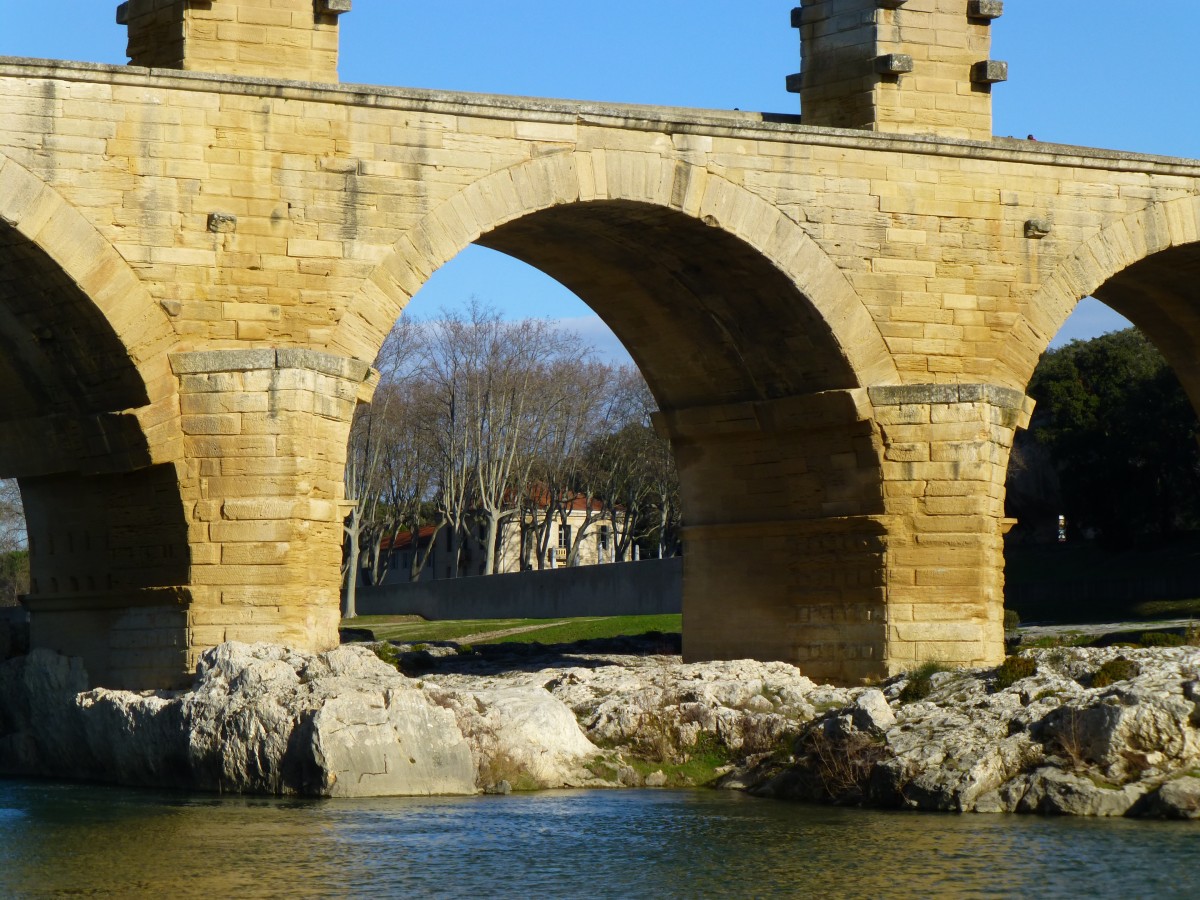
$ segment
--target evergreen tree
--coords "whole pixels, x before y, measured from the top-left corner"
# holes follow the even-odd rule
[[[1017,456],[1025,461],[1038,457],[1038,447],[1048,455],[1061,487],[1062,511],[1075,531],[1093,529],[1106,545],[1118,547],[1200,526],[1200,425],[1190,402],[1163,356],[1134,328],[1076,342],[1044,354],[1027,389],[1037,404],[1028,434],[1018,436]]]

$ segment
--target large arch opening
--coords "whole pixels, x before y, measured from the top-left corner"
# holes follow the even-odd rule
[[[1195,611],[1192,599],[1200,595],[1200,580],[1193,574],[1200,559],[1200,426],[1194,413],[1200,409],[1200,244],[1157,224],[1183,221],[1178,215],[1155,217],[1152,210],[1121,235],[1122,252],[1113,252],[1103,233],[1070,263],[1078,274],[1073,282],[1135,327],[1048,349],[1032,378],[1029,393],[1040,405],[1016,448],[1017,466],[1009,470],[1008,501],[1010,515],[1020,520],[1009,535],[1006,557],[1006,604],[1024,620],[1089,623],[1127,622],[1135,634],[1157,621],[1177,630]],[[1063,326],[1070,307],[1047,294],[1057,327]],[[1109,271],[1080,266],[1079,259],[1108,259]]]
[[[120,272],[102,270],[109,258],[91,256],[83,220],[59,199],[55,211],[64,241],[84,249],[71,263],[56,258],[54,227],[45,225],[33,236],[25,233],[18,215],[0,220],[0,477],[18,479],[29,549],[28,594],[21,598],[30,612],[31,644],[82,657],[94,683],[139,685],[177,678],[185,670],[186,614],[176,587],[187,584],[189,560],[186,525],[174,465],[158,463],[138,413],[157,400],[133,357],[135,352],[81,282],[121,286]],[[155,340],[154,325],[134,330],[140,338]],[[19,196],[9,176],[0,185]],[[138,298],[126,296],[125,316]],[[2,172],[11,177],[11,163]]]
[[[787,275],[764,259],[760,252],[725,232],[673,210],[625,201],[580,203],[553,208],[510,222],[480,237],[478,243],[520,259],[563,283],[599,314],[628,349],[664,410],[763,400],[860,386],[849,360],[821,315]]]
[[[878,671],[885,641],[883,493],[879,442],[863,387],[895,378],[873,325],[845,280],[800,228],[767,205],[730,212],[728,198],[711,213],[625,197],[585,200],[568,198],[494,216],[501,224],[465,234],[471,242],[519,259],[567,286],[613,329],[646,379],[659,407],[658,429],[670,439],[679,471],[684,522],[684,653],[693,658],[758,658],[797,661],[815,674],[852,681]],[[359,321],[378,329],[453,252],[447,252],[446,235],[427,222],[372,277],[373,311],[362,310]],[[363,330],[352,310],[335,341],[348,346]]]

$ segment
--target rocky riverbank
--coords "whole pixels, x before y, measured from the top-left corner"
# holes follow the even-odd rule
[[[654,786],[711,783],[760,795],[826,802],[938,810],[1200,818],[1200,648],[1032,650],[1000,670],[921,671],[874,687],[840,688],[816,684],[788,664],[746,661],[685,664],[662,638],[546,648],[507,644],[480,648],[347,645],[317,656],[268,645],[224,644],[204,656],[193,688],[179,692],[89,691],[78,663],[41,650],[0,664],[0,772],[215,791],[326,796],[453,794],[563,787]]]

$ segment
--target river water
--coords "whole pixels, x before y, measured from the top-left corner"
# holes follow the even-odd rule
[[[486,897],[491,898],[850,897],[1195,897],[1200,895],[1200,823],[1044,819],[1031,817],[894,813],[812,807],[713,791],[571,791],[497,797],[312,801],[194,796],[16,780],[0,780],[0,896],[197,897]]]

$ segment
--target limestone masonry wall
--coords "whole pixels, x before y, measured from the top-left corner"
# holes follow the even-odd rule
[[[1001,4],[947,0],[804,2],[799,21],[815,60],[846,51],[911,55],[914,70],[859,82],[838,62],[807,87],[803,126],[754,114],[606,105],[280,81],[284,78],[334,81],[337,1],[131,0],[124,8],[134,62],[202,69],[190,72],[0,59],[0,323],[6,342],[0,474],[19,477],[32,515],[34,643],[81,654],[99,680],[132,686],[176,681],[203,648],[227,639],[270,639],[321,649],[335,642],[345,440],[355,405],[371,396],[370,364],[398,314],[431,274],[474,241],[517,256],[565,282],[607,319],[648,378],[680,465],[685,511],[685,651],[691,658],[751,656],[795,661],[813,676],[855,680],[906,669],[925,659],[981,665],[1001,656],[1003,484],[1012,437],[1031,412],[1023,391],[1040,354],[1080,298],[1096,293],[1146,329],[1200,398],[1200,331],[1192,273],[1200,273],[1200,162],[989,138],[986,24]],[[860,125],[869,106],[872,131],[819,127],[825,102],[830,123]]]

